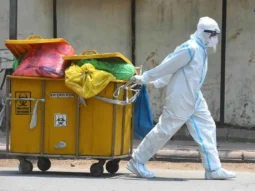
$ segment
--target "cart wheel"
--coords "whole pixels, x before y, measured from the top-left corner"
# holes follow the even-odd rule
[[[111,174],[115,174],[119,169],[119,161],[111,160],[113,161],[108,161],[106,165],[106,170]]]
[[[103,174],[104,170],[103,164],[102,166],[100,163],[94,163],[90,168],[90,174],[91,172],[92,176],[99,177]]]
[[[48,158],[40,157],[38,160],[37,165],[40,170],[44,172],[50,169],[51,165],[51,163],[49,159]]]
[[[23,174],[27,174],[31,173],[33,169],[33,165],[30,161],[24,160],[20,162],[19,167],[19,172],[21,172]]]

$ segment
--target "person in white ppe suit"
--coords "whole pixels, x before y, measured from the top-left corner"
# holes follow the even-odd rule
[[[155,177],[153,173],[146,169],[145,165],[152,156],[186,123],[188,130],[193,138],[199,146],[203,165],[205,169],[205,179],[224,179],[235,178],[236,174],[221,168],[221,164],[219,158],[216,143],[216,126],[203,95],[200,90],[204,81],[207,71],[207,48],[212,47],[215,51],[218,40],[218,34],[220,34],[220,30],[216,21],[208,17],[201,17],[197,26],[197,30],[188,41],[177,47],[174,52],[168,55],[159,66],[143,73],[143,75],[135,75],[131,80],[136,83],[141,84],[152,84],[157,88],[167,86],[166,97],[166,103],[164,107],[158,123],[146,136],[133,154],[131,159],[126,166],[128,170],[140,177],[149,178]]]

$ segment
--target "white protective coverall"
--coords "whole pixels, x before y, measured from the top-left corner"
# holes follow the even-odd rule
[[[205,79],[207,71],[207,47],[213,47],[215,50],[218,41],[217,34],[221,33],[217,23],[212,19],[208,17],[202,17],[198,23],[197,30],[188,41],[176,48],[174,52],[166,57],[160,65],[146,72],[141,76],[136,76],[132,78],[136,83],[145,84],[153,83],[156,88],[167,86],[166,95],[166,103],[164,107],[158,123],[144,139],[133,154],[132,158],[127,166],[129,170],[139,176],[149,178],[154,177],[154,174],[147,170],[144,165],[160,148],[164,146],[169,139],[186,123],[188,130],[193,138],[199,146],[203,165],[206,170],[206,179],[222,179],[235,177],[235,173],[229,172],[221,168],[221,166],[216,145],[216,128],[215,123],[210,113],[206,102],[200,90]]]

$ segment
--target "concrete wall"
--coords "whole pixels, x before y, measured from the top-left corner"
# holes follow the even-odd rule
[[[18,0],[18,39],[24,39],[31,35],[40,35],[44,38],[52,38],[53,36],[53,15],[52,13],[53,9],[53,5],[52,0]]]
[[[137,0],[137,53],[137,63],[144,65],[145,70],[151,69],[157,65],[180,44],[189,39],[190,35],[195,32],[197,23],[200,17],[205,16],[209,16],[215,19],[221,24],[221,0],[216,0],[212,1],[206,0],[156,0]],[[206,97],[209,107],[216,121],[219,117],[220,87],[220,45],[217,54],[209,56],[209,63],[208,74],[203,89],[204,96]],[[157,89],[149,89],[150,97],[154,120],[157,121],[162,111],[162,107],[164,103],[165,93],[164,89],[159,90]]]
[[[99,52],[114,52],[118,51],[125,55],[127,58],[131,59],[131,29],[130,25],[131,21],[130,10],[130,1],[124,0],[92,0],[94,1],[86,0],[62,0],[58,2],[58,35],[64,38],[70,42],[75,49],[78,54],[84,51],[84,50],[93,49],[97,50]]]
[[[255,127],[255,50],[254,45],[255,35],[255,14],[253,10],[255,6],[255,0],[231,0],[228,6],[228,13],[227,36],[227,46],[226,81],[226,102],[225,109],[226,107],[225,116],[226,122],[233,125],[248,127],[250,128]]]
[[[4,3],[1,3],[0,10],[0,49],[6,49],[5,45],[4,44],[5,40],[8,39],[9,35],[9,1],[5,1]]]
[[[52,9],[52,0],[18,0],[18,39],[24,39],[31,35],[40,35],[46,38],[52,38],[53,34]],[[6,49],[4,44],[5,40],[9,38],[9,0],[1,1],[0,12],[0,49]]]
[[[5,1],[1,3],[0,10],[0,52],[4,51],[4,50],[8,49],[5,46],[5,40],[9,38],[9,1]],[[5,94],[5,90],[4,85],[3,89],[0,89],[0,100]],[[4,72],[1,72],[0,75],[0,86],[4,78]],[[0,107],[1,109],[1,105],[0,103]],[[1,62],[1,58],[0,60]],[[0,54],[1,56],[1,53]]]
[[[213,17],[221,25],[221,8],[222,0],[137,0],[137,17],[136,24],[137,32],[136,63],[139,65],[145,65],[144,69],[147,70],[161,63],[164,57],[174,50],[176,46],[187,40],[191,34],[195,31],[197,23],[200,17],[205,16]],[[96,0],[92,1],[86,0],[58,0],[58,36],[64,38],[69,41],[78,53],[88,49],[94,49],[100,52],[111,52],[118,51],[122,53],[131,60],[131,38],[130,1],[124,0]],[[251,128],[255,126],[255,74],[254,70],[255,62],[255,51],[253,45],[255,30],[254,26],[255,22],[253,9],[255,6],[255,0],[231,0],[228,5],[227,33],[226,94],[225,117],[226,123]],[[22,39],[26,38],[30,35],[40,35],[46,38],[52,38],[53,34],[52,9],[52,0],[18,0],[18,38]],[[220,109],[220,51],[221,44],[218,45],[218,52],[214,55],[209,55],[209,65],[207,77],[202,90],[208,103],[209,108],[215,120],[219,121]],[[5,48],[4,41],[9,37],[9,1],[5,1],[1,4],[0,11],[0,49]],[[164,102],[164,90],[149,89],[150,97],[154,120],[156,121],[161,113]]]

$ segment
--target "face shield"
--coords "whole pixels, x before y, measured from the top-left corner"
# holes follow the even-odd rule
[[[218,36],[220,33],[220,31],[216,29],[217,30],[204,30],[205,33],[208,33],[209,37],[208,35],[208,40],[206,46],[213,49],[213,53],[216,53],[218,41]]]

